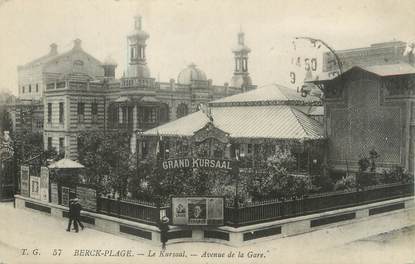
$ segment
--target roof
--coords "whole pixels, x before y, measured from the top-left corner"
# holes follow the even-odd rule
[[[48,166],[50,168],[55,169],[59,168],[60,169],[70,169],[79,168],[83,168],[85,167],[81,164],[77,162],[65,158],[55,162]]]
[[[262,138],[286,140],[292,139],[297,140],[307,140],[319,139],[323,137],[323,130],[321,125],[315,120],[309,117],[302,112],[294,108],[287,105],[269,105],[267,106],[250,106],[212,107],[211,112],[214,120],[213,122],[214,126],[229,134],[233,138]],[[144,132],[144,135],[179,136],[193,136],[193,133],[203,128],[209,120],[205,114],[200,111]]]
[[[400,75],[415,74],[415,67],[407,63],[399,63],[395,64],[376,65],[368,66],[355,66],[342,73],[343,75],[352,70],[356,69],[360,69],[377,75],[382,77]],[[324,72],[319,74],[316,79],[309,81],[312,82],[327,81],[335,79],[341,75],[334,76],[330,76],[329,72]]]
[[[316,97],[310,95],[306,97],[302,97],[301,94],[296,92],[296,90],[276,84],[270,84],[250,91],[219,99],[214,101],[209,104],[215,106],[241,105],[264,104],[306,105],[308,104],[313,105],[321,105],[322,103],[320,99]]]
[[[207,79],[206,74],[201,70],[197,68],[195,64],[190,64],[190,65],[181,71],[178,76],[177,81],[180,84],[188,85],[191,84],[192,81],[206,81]]]

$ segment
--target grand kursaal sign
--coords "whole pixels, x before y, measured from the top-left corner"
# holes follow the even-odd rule
[[[233,162],[230,160],[226,160],[206,158],[195,158],[187,157],[189,158],[185,158],[171,159],[162,161],[161,166],[164,170],[176,169],[191,168],[207,168],[218,169],[233,170]]]
[[[199,196],[201,197],[187,196],[183,197],[172,197],[171,203],[172,207],[172,224],[175,225],[203,226],[214,225],[224,225],[224,197]]]

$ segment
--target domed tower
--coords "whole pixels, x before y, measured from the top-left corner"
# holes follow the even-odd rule
[[[185,85],[189,85],[193,83],[194,82],[207,82],[207,78],[205,73],[202,70],[198,69],[196,65],[192,63],[187,67],[180,72],[178,76],[177,81],[179,84]]]
[[[130,78],[150,78],[150,72],[147,65],[146,60],[146,51],[145,53],[146,45],[146,41],[149,37],[148,33],[142,30],[142,16],[135,16],[134,30],[127,36],[128,52],[127,50],[128,61],[126,75],[125,77]]]
[[[237,46],[233,50],[235,61],[235,67],[233,76],[230,85],[233,87],[237,87],[243,90],[247,90],[247,86],[252,86],[252,81],[249,75],[248,68],[248,55],[251,50],[245,44],[244,38],[244,34],[242,31],[238,33],[237,42],[238,40]]]

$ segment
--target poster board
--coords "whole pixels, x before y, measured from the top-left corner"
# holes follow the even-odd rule
[[[59,204],[59,199],[58,184],[56,183],[51,183],[51,191],[50,189],[51,202],[54,204]]]
[[[76,194],[83,209],[96,212],[97,208],[97,199],[96,190],[92,188],[84,187],[86,186],[77,186],[76,189]]]
[[[49,169],[46,167],[41,167],[40,176],[40,197],[41,201],[45,202],[49,202]]]
[[[21,186],[21,195],[28,197],[29,197],[29,166],[21,166],[21,182],[20,180]]]
[[[61,189],[61,204],[64,206],[69,207],[70,192],[70,188],[68,187],[62,186]]]
[[[40,177],[32,176],[30,176],[30,198],[36,199],[40,200]]]
[[[224,197],[215,197],[205,196],[201,197],[191,196],[186,197],[172,197],[172,224],[175,225],[201,226],[224,225]]]

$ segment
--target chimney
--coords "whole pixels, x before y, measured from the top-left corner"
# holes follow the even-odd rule
[[[54,55],[58,54],[58,50],[57,49],[58,47],[56,43],[52,43],[51,45],[50,43],[50,55]]]
[[[74,40],[74,45],[73,49],[82,49],[81,46],[82,41],[78,38]]]

